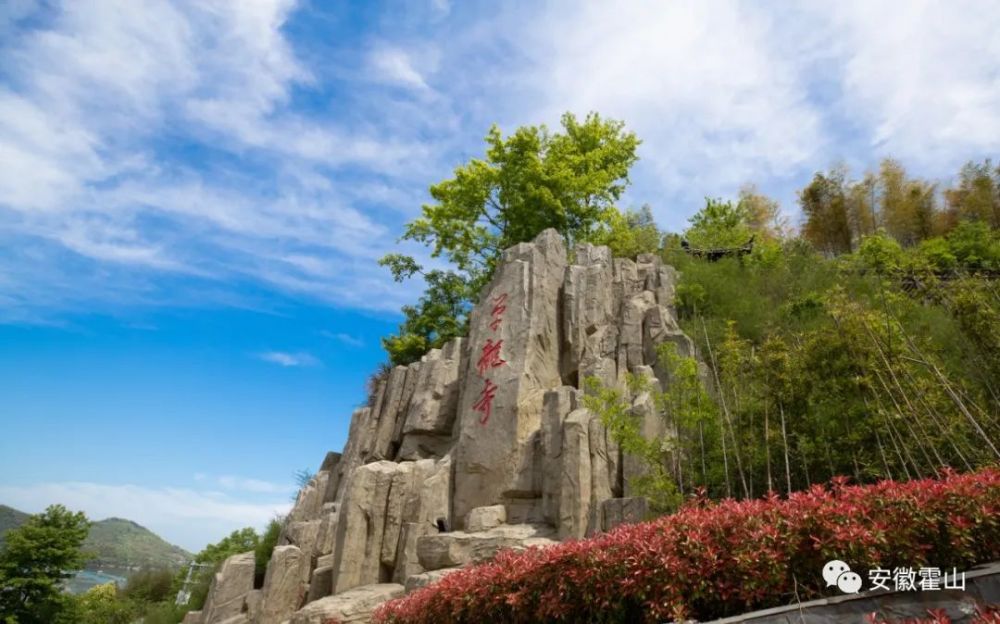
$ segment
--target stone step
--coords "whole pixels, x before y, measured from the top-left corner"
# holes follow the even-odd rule
[[[417,554],[420,565],[427,571],[439,570],[443,568],[456,567],[488,560],[504,549],[522,550],[532,546],[546,546],[558,543],[555,530],[548,525],[526,524],[501,525],[485,531],[471,533],[460,531],[441,533],[420,537],[417,542]]]
[[[370,622],[374,610],[383,603],[401,596],[405,593],[403,585],[390,583],[360,586],[333,596],[326,597],[310,603],[292,615],[289,624],[325,624],[332,621],[341,624],[362,624]]]

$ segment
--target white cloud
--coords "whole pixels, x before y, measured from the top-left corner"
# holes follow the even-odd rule
[[[830,49],[839,69],[841,99],[837,104],[866,127],[868,147],[878,154],[899,156],[931,173],[950,173],[968,158],[990,156],[1000,147],[1000,33],[995,25],[1000,22],[1000,4],[976,1],[917,1],[902,7],[897,3],[858,1],[828,4],[816,20],[828,25]]]
[[[372,51],[369,58],[370,67],[376,79],[388,83],[407,87],[423,91],[428,91],[429,87],[420,73],[414,68],[412,60],[407,52],[399,48],[388,46],[379,46]]]
[[[994,155],[1000,147],[1000,44],[998,4],[972,1],[899,3],[854,1],[792,8],[729,0],[705,2],[514,5],[479,11],[430,0],[386,26],[357,36],[328,56],[290,39],[285,25],[302,7],[290,0],[263,0],[251,3],[105,0],[91,3],[18,3],[0,14],[0,59],[9,70],[0,89],[0,246],[18,262],[0,263],[0,300],[5,318],[31,318],[26,308],[115,301],[163,304],[158,277],[167,274],[223,283],[251,282],[346,307],[395,311],[418,286],[397,287],[373,260],[392,249],[402,224],[426,201],[427,184],[447,176],[454,165],[482,154],[481,136],[493,120],[509,131],[521,123],[557,123],[560,112],[595,110],[626,122],[644,140],[626,204],[650,202],[663,226],[678,229],[706,195],[729,195],[748,180],[785,201],[786,212],[812,172],[841,159],[858,168],[891,154],[922,175],[949,176],[963,160]],[[18,27],[25,15],[51,9],[44,27]],[[188,148],[208,154],[203,163],[172,152]],[[87,264],[68,280],[67,260]],[[29,260],[28,248],[40,242],[47,247]],[[175,292],[172,300],[194,300]]]
[[[314,77],[297,59],[281,28],[297,4],[290,1],[179,3],[156,0],[141,5],[119,0],[86,4],[68,2],[55,6],[44,30],[22,29],[0,51],[12,79],[0,88],[0,243],[9,248],[42,239],[99,268],[148,275],[171,273],[222,281],[246,278],[341,305],[383,309],[399,308],[388,274],[370,261],[394,245],[388,229],[351,203],[362,200],[328,180],[338,167],[358,167],[404,175],[406,162],[427,163],[426,147],[403,139],[383,137],[378,129],[307,116],[290,105],[292,89],[314,85]],[[8,320],[35,316],[29,308],[83,299],[138,303],[156,293],[153,281],[137,289],[130,277],[77,286],[60,278],[67,263],[10,267],[9,283],[0,279],[0,299],[14,302],[2,314]],[[232,163],[203,170],[165,152],[156,143],[166,135],[226,154]],[[386,296],[360,297],[361,285],[381,291]],[[32,11],[32,4],[8,18],[8,22]],[[367,265],[352,273],[331,268]],[[31,272],[38,278],[32,282],[18,276]]]
[[[1000,20],[1000,7],[994,3],[923,1],[901,7],[899,3],[857,1],[790,8],[732,0],[705,2],[552,3],[529,20],[522,14],[505,15],[492,29],[480,28],[464,48],[443,53],[443,59],[477,58],[476,49],[490,49],[485,33],[500,32],[517,67],[507,72],[493,72],[493,55],[475,72],[490,83],[469,85],[466,92],[512,93],[511,103],[485,103],[502,112],[510,125],[554,121],[567,109],[582,115],[591,109],[624,121],[643,139],[631,201],[651,203],[662,223],[673,228],[684,227],[684,218],[700,207],[703,196],[732,195],[742,183],[752,182],[790,203],[812,173],[842,159],[863,168],[890,154],[923,175],[947,178],[968,158],[983,158],[1000,149],[1000,33],[992,26]],[[441,74],[459,75],[454,67],[444,67]]]
[[[308,353],[302,352],[296,352],[268,351],[258,354],[258,358],[266,362],[277,364],[284,367],[313,367],[322,364],[316,357]]]
[[[321,334],[325,337],[336,340],[348,346],[358,348],[364,346],[364,342],[361,338],[353,336],[349,334],[340,332],[338,333],[327,331],[322,331]]]
[[[531,117],[553,120],[565,109],[581,114],[594,110],[623,121],[643,139],[640,165],[634,177],[643,196],[666,218],[664,199],[698,201],[706,194],[733,192],[746,180],[778,177],[801,170],[825,148],[826,137],[819,115],[809,100],[795,60],[782,54],[771,20],[751,5],[724,1],[704,3],[593,3],[576,10],[558,4],[528,31],[523,49],[531,58],[524,80],[541,94],[536,104],[525,103]],[[668,224],[677,227],[676,217]]]
[[[280,484],[253,478],[225,475],[217,478],[216,482],[222,487],[228,490],[262,493],[282,494],[289,495],[294,494],[295,487],[287,484]]]
[[[148,528],[170,542],[195,553],[209,543],[217,541],[232,531],[249,525],[261,530],[273,516],[287,513],[291,506],[289,499],[285,497],[266,502],[250,502],[224,493],[169,487],[153,488],[130,484],[104,484],[85,482],[37,483],[29,486],[0,485],[0,498],[4,503],[26,512],[37,513],[49,505],[59,503],[74,511],[84,511],[92,521],[116,516],[132,520]]]

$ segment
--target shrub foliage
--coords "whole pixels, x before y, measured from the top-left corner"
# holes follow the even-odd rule
[[[760,499],[712,503],[703,498],[690,499],[677,513],[648,522],[623,526],[593,538],[519,552],[503,551],[491,561],[450,574],[439,582],[382,606],[374,619],[382,624],[501,622],[651,622],[687,618],[706,620],[818,597],[826,593],[820,569],[830,559],[845,560],[866,579],[868,569],[930,565],[949,570],[1000,558],[1000,469],[988,468],[972,474],[945,473],[941,478],[857,486],[837,477],[829,487],[817,485],[783,499],[775,495]]]

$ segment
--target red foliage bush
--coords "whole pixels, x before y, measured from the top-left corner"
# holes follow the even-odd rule
[[[1000,470],[992,468],[974,473],[902,483],[888,481],[866,486],[848,486],[845,479],[835,479],[830,487],[817,486],[784,499],[774,495],[760,500],[710,502],[700,499],[690,501],[676,513],[649,522],[623,526],[592,538],[518,552],[503,551],[490,561],[448,575],[440,581],[380,607],[374,621],[384,624],[518,622],[651,622],[687,618],[705,620],[793,602],[797,591],[801,601],[830,594],[822,581],[821,568],[830,559],[842,559],[865,579],[870,568],[920,567],[925,565],[962,570],[973,564],[1000,559]]]

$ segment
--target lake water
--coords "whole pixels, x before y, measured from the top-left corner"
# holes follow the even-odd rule
[[[80,594],[95,586],[115,582],[119,587],[123,587],[132,570],[124,568],[105,567],[98,569],[87,569],[78,571],[74,577],[69,579],[65,582],[67,590],[73,594]]]

